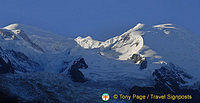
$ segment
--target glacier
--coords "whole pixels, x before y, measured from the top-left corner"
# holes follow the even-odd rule
[[[1,78],[0,87],[5,88],[1,91],[9,91],[12,95],[16,95],[21,101],[44,102],[101,102],[101,94],[108,92],[112,95],[118,93],[122,93],[127,94],[133,86],[139,86],[143,87],[148,86],[153,86],[155,83],[154,79],[160,79],[152,75],[156,70],[160,70],[161,67],[165,67],[171,63],[175,64],[180,70],[178,72],[174,70],[168,72],[177,72],[177,75],[183,71],[192,77],[184,81],[187,81],[179,86],[196,88],[200,87],[199,83],[200,79],[199,72],[200,74],[200,59],[199,61],[200,53],[200,37],[182,27],[172,24],[147,25],[139,23],[133,28],[122,34],[109,39],[105,41],[101,41],[95,40],[89,36],[85,38],[80,37],[80,36],[74,39],[42,30],[38,28],[22,24],[12,24],[0,29],[1,38],[0,39],[1,55],[2,60],[9,64],[7,60],[11,61],[10,65],[14,68],[14,73],[0,74]],[[88,68],[78,70],[83,74],[87,81],[83,83],[74,82],[69,78],[69,69],[78,58],[84,58],[84,60],[88,66]],[[135,53],[141,57],[140,61],[136,63],[131,58]],[[147,68],[141,70],[140,68],[141,64],[145,59],[147,62]],[[113,102],[119,102],[119,100],[110,100]],[[0,65],[0,70],[2,69],[2,65]]]

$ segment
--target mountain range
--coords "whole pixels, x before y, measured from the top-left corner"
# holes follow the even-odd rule
[[[95,40],[89,36],[84,38],[80,36],[76,38],[69,38],[65,36],[56,34],[34,27],[22,24],[12,24],[2,28],[0,28],[0,78],[1,76],[0,85],[0,94],[1,96],[0,101],[6,101],[13,100],[21,102],[92,102],[102,102],[100,95],[107,91],[110,95],[123,93],[126,94],[133,93],[136,87],[140,87],[143,91],[147,87],[152,87],[154,92],[161,88],[165,88],[166,91],[171,93],[182,93],[181,90],[187,89],[192,94],[199,94],[200,86],[200,67],[200,38],[199,36],[180,26],[172,24],[147,25],[139,23],[136,26],[122,34],[109,39],[105,41],[101,41]],[[110,102],[119,102],[119,99],[114,100],[111,98]],[[194,98],[200,101],[198,96]]]

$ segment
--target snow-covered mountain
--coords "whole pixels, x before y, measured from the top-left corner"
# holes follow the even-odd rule
[[[69,54],[68,53],[70,49],[75,47],[76,45],[75,41],[72,39],[65,37],[49,33],[41,30],[34,27],[24,25],[20,24],[12,24],[10,25],[5,27],[1,29],[0,28],[1,38],[1,42],[0,47],[6,51],[9,50],[13,50],[13,51],[22,53],[29,58],[30,58],[30,60],[36,61],[41,67],[39,68],[44,69],[49,72],[58,72],[63,63],[64,59],[68,58]],[[69,57],[72,58],[74,57]]]
[[[200,53],[200,37],[179,26],[173,24],[145,25],[140,23],[126,32],[118,36],[116,36],[105,41],[97,41],[88,36],[87,38],[78,37],[74,39],[65,37],[65,36],[53,34],[34,27],[21,24],[14,24],[1,28],[0,29],[1,38],[0,39],[0,70],[1,76],[4,80],[0,81],[0,86],[13,95],[15,95],[22,100],[29,101],[40,101],[40,96],[47,102],[53,102],[57,101],[61,102],[70,101],[89,101],[99,102],[101,99],[94,100],[94,97],[99,98],[103,92],[108,92],[113,95],[117,91],[123,93],[128,93],[133,86],[151,86],[159,84],[160,85],[165,86],[174,91],[174,86],[180,87],[187,87],[198,88],[200,79],[199,72],[200,74],[200,59],[199,61]],[[73,90],[69,93],[75,92],[77,87],[78,92],[85,93],[89,96],[85,97],[79,94],[79,99],[71,97],[72,96],[64,94],[69,90]],[[59,86],[60,81],[70,85],[63,86],[65,85]],[[52,98],[51,93],[57,96]],[[31,90],[28,85],[33,85]],[[61,90],[56,87],[66,88]],[[6,73],[15,73],[13,74],[4,74]],[[76,82],[85,82],[78,84]],[[78,95],[78,93],[74,93],[73,95]],[[40,79],[45,77],[45,80]],[[16,82],[15,77],[18,78]],[[106,85],[108,87],[101,87]],[[43,98],[47,96],[49,98]],[[24,81],[28,83],[23,83]]]
[[[149,63],[153,65],[167,63],[171,62],[176,64],[183,68],[200,79],[199,75],[200,71],[199,66],[200,68],[200,58],[199,60],[200,54],[200,37],[178,26],[171,24],[166,24],[156,25],[150,26],[139,23],[135,27],[131,29],[119,36],[114,37],[103,42],[101,41],[94,40],[90,37],[89,36],[85,38],[79,37],[74,40],[82,47],[86,49],[92,49],[97,48],[98,50],[97,51],[102,55],[106,57],[113,58],[117,60],[129,60],[132,56],[134,54],[140,54],[141,56],[146,58],[149,62]]]

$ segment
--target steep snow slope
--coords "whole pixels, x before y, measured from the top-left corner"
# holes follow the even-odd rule
[[[94,40],[90,37],[83,38],[79,37],[75,39],[76,42],[84,48],[92,48],[90,49],[97,48],[104,48],[103,50],[103,54],[101,55],[106,55],[110,57],[113,57],[120,60],[126,60],[134,54],[138,53],[141,48],[142,48],[143,44],[143,40],[141,36],[143,33],[137,30],[143,27],[145,25],[141,24],[138,24],[138,25],[121,35],[107,40],[104,42]],[[110,52],[110,50],[114,51],[115,52]]]
[[[16,36],[20,35],[24,41],[25,40],[27,42],[31,42],[37,45],[43,49],[44,49],[44,52],[48,52],[55,53],[62,51],[63,51],[69,48],[73,48],[73,45],[74,47],[76,43],[71,39],[64,36],[56,35],[46,31],[41,30],[41,29],[30,26],[25,25],[21,24],[12,24],[3,28],[4,29],[12,31],[15,35]]]
[[[35,61],[41,65],[41,68],[45,69],[48,72],[57,72],[61,69],[62,69],[64,59],[72,62],[72,61],[74,57],[73,56],[69,56],[69,53],[70,49],[74,48],[77,46],[76,42],[72,39],[62,36],[57,35],[41,30],[37,28],[21,24],[12,24],[10,25],[0,29],[0,31],[2,39],[0,39],[1,42],[0,47],[1,47],[6,50],[14,50],[14,51],[23,53],[32,60]]]
[[[72,39],[57,35],[46,32],[33,27],[28,26],[20,24],[12,24],[2,29],[8,31],[18,38],[17,40],[8,40],[2,39],[1,47],[5,49],[18,51],[23,53],[28,56],[31,60],[36,61],[41,65],[45,72],[58,73],[65,67],[65,63],[69,63],[68,65],[74,61],[74,59],[81,56],[81,57],[85,58],[87,65],[88,63],[89,69],[81,70],[84,74],[86,78],[94,82],[101,82],[105,84],[109,84],[111,86],[116,86],[132,88],[131,87],[133,84],[143,86],[148,85],[152,85],[151,70],[146,70],[142,71],[137,68],[140,68],[131,61],[121,61],[115,60],[99,55],[98,51],[94,50],[86,50],[78,46],[78,44]],[[107,41],[107,43],[102,44],[105,48],[110,46],[111,43],[114,49],[122,53],[127,53],[120,58],[125,59],[127,55],[130,56],[132,52],[136,52],[140,49],[143,44],[141,36],[139,35],[135,37],[134,33],[128,34],[132,31],[141,27],[139,26],[131,30],[118,38],[114,38]],[[130,36],[130,40],[125,43],[121,45],[126,39],[126,35]],[[123,51],[123,49],[131,47],[136,49],[131,50],[127,50]],[[30,44],[33,43],[38,46],[38,48],[34,47]],[[27,36],[23,38],[21,37],[22,33]],[[117,40],[119,43],[114,44]],[[108,52],[110,50],[103,50]],[[39,50],[40,47],[43,51]],[[135,33],[141,33],[136,31]],[[124,37],[125,39],[120,40]],[[142,28],[142,23],[141,26]],[[115,55],[117,54],[112,54]]]
[[[200,57],[200,38],[194,34],[193,34],[185,29],[175,25],[171,24],[164,24],[149,26],[142,24],[139,23],[138,25],[119,36],[114,37],[103,42],[94,40],[90,37],[83,38],[79,37],[74,40],[82,47],[88,49],[92,49],[97,48],[97,51],[102,55],[120,60],[128,60],[134,54],[140,54],[144,57],[151,63],[156,66],[156,64],[160,67],[159,65],[171,62],[176,64],[183,68],[188,72],[194,75],[200,80],[200,78],[198,75],[200,72],[200,68],[199,70],[200,64],[199,65],[200,61],[198,58]]]
[[[152,75],[155,69],[159,69],[170,62],[179,66],[185,71],[193,76],[192,80],[187,80],[185,85],[193,85],[193,82],[199,81],[200,79],[198,75],[200,72],[199,68],[200,46],[199,38],[185,29],[172,24],[165,24],[150,26],[139,24],[121,35],[109,39],[103,42],[101,41],[94,40],[90,37],[83,38],[79,37],[75,39],[68,38],[63,36],[56,35],[30,26],[19,24],[12,24],[0,29],[1,39],[0,47],[3,48],[3,52],[8,55],[10,60],[12,60],[23,67],[28,67],[30,70],[44,71],[40,73],[36,72],[27,74],[0,75],[6,81],[0,81],[1,86],[8,89],[25,100],[34,100],[41,99],[37,93],[42,92],[41,97],[55,95],[55,98],[51,98],[52,101],[57,100],[61,102],[66,101],[72,101],[77,99],[65,94],[69,89],[72,94],[77,88],[78,92],[83,91],[83,93],[90,97],[87,91],[97,98],[101,90],[106,91],[106,89],[101,87],[106,85],[110,89],[107,89],[108,92],[113,93],[117,87],[124,92],[123,93],[127,94],[130,88],[135,85],[140,86],[150,86],[154,85],[154,79]],[[84,84],[78,84],[78,86],[71,81],[67,75],[69,69],[74,60],[79,57],[83,57],[89,67],[86,69],[79,69],[89,81]],[[133,54],[138,54],[147,60],[147,69],[141,70],[139,69],[140,63],[136,64],[130,59]],[[28,65],[35,62],[38,63],[40,67],[35,66],[32,68]],[[28,57],[28,59],[24,61],[19,61],[22,59]],[[30,91],[28,85],[32,85],[33,87]],[[84,97],[80,97],[81,101],[85,98]],[[174,73],[173,68],[170,72]],[[57,88],[66,88],[62,90]],[[166,76],[171,77],[171,74]],[[91,99],[87,98],[86,101]],[[62,83],[61,87],[59,83]],[[79,93],[75,93],[76,96]],[[28,94],[28,97],[24,96]],[[92,100],[96,100],[93,97]],[[95,96],[94,92],[97,93]],[[41,68],[40,70],[36,69]],[[4,61],[8,64],[5,60]]]
[[[2,42],[0,45],[1,47],[6,49],[18,51],[23,53],[33,60],[39,62],[46,71],[51,72],[59,72],[63,67],[63,61],[68,61],[72,62],[74,57],[75,58],[81,55],[88,61],[89,65],[91,62],[91,68],[95,68],[97,69],[87,70],[91,72],[96,70],[105,71],[104,68],[111,67],[106,71],[113,71],[116,67],[125,72],[129,71],[133,71],[137,74],[137,70],[130,70],[133,68],[137,69],[134,63],[126,61],[117,61],[120,60],[129,60],[133,54],[140,54],[148,60],[149,73],[155,69],[160,67],[164,63],[171,62],[178,65],[183,68],[188,72],[193,73],[197,78],[200,71],[198,68],[200,60],[199,61],[200,53],[199,55],[200,50],[198,37],[194,37],[195,35],[182,28],[172,24],[163,24],[151,26],[147,26],[139,23],[138,25],[119,36],[114,37],[103,42],[94,40],[90,37],[83,38],[79,37],[74,40],[66,37],[57,35],[41,30],[37,28],[25,25],[19,24],[12,24],[8,26],[1,29],[1,32],[3,39],[0,39]],[[76,41],[82,48],[88,49],[93,49],[91,50],[85,50],[81,48],[77,47]],[[109,74],[98,72],[98,73],[102,74],[102,77],[106,77],[105,75]],[[116,63],[114,67],[109,64]],[[116,71],[117,74],[122,71]],[[141,76],[144,80],[145,76]],[[117,60],[115,60],[108,58],[113,58]],[[133,77],[131,76],[127,75],[127,77]],[[137,75],[134,77],[141,77]],[[95,54],[93,55],[87,55],[89,54]],[[130,64],[130,67],[126,66]],[[12,38],[10,39],[5,39],[6,38]],[[147,75],[147,77],[151,74]]]

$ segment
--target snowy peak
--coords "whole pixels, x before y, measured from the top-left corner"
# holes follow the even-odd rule
[[[11,24],[7,26],[2,29],[13,30],[19,29],[21,24]]]
[[[105,41],[100,41],[94,40],[91,38],[83,38],[79,37],[74,40],[82,47],[86,49],[92,49],[96,48],[99,49],[100,54],[106,57],[113,58],[119,60],[129,60],[132,56],[134,54],[139,54],[147,59],[152,63],[157,64],[165,64],[169,62],[172,62],[182,67],[187,68],[191,68],[192,66],[193,70],[191,71],[200,71],[197,67],[199,67],[200,66],[199,62],[200,54],[199,55],[200,49],[199,45],[200,43],[200,39],[186,29],[180,27],[173,24],[166,24],[154,25],[152,26],[141,24],[140,23],[134,27],[126,32],[120,35],[109,39]],[[192,64],[190,65],[187,64],[190,63]],[[194,62],[191,63],[193,60]],[[192,70],[187,70],[190,71]]]
[[[1,44],[0,42],[0,47],[10,55],[8,55],[12,65],[16,66],[15,70],[22,72],[37,71],[43,70],[49,72],[58,72],[62,69],[64,64],[63,65],[63,61],[72,62],[71,58],[76,58],[72,55],[70,55],[72,49],[76,49],[77,45],[77,44],[73,39],[65,37],[65,36],[53,34],[49,32],[34,27],[21,24],[12,24],[3,28],[0,28],[0,34],[1,34],[0,38]],[[23,58],[29,58],[27,59],[23,61]],[[70,64],[66,64],[67,67]]]
[[[18,95],[27,99],[32,98],[41,98],[40,94],[44,94],[43,97],[48,97],[46,91],[47,90],[32,94],[34,89],[31,89],[24,87],[24,81],[22,77],[28,81],[33,80],[33,82],[29,82],[37,89],[39,81],[41,86],[48,89],[58,97],[52,98],[57,101],[61,98],[59,96],[67,94],[60,90],[56,91],[55,84],[59,87],[61,82],[65,81],[62,88],[65,88],[67,84],[74,82],[83,82],[87,81],[87,83],[82,86],[91,86],[92,93],[96,93],[96,85],[98,88],[106,85],[114,90],[111,93],[116,92],[116,88],[120,88],[123,87],[123,91],[135,85],[138,86],[159,86],[162,88],[173,89],[173,92],[180,89],[175,87],[189,86],[200,80],[199,74],[200,72],[200,53],[200,40],[191,33],[184,29],[171,24],[165,24],[149,26],[140,23],[126,32],[118,36],[116,36],[105,41],[94,40],[89,36],[85,38],[79,37],[72,39],[57,35],[29,26],[18,24],[12,24],[6,27],[0,29],[1,38],[0,41],[0,73],[23,73],[10,76],[5,76],[1,75],[4,80],[1,81],[4,87]],[[71,86],[80,88],[80,84],[78,83],[77,86]],[[43,71],[44,73],[37,73],[37,71]],[[22,74],[29,71],[29,74]],[[44,78],[46,78],[47,82],[44,82]],[[19,76],[19,80],[15,78]],[[31,95],[27,97],[27,93]],[[71,80],[67,81],[69,77]],[[86,69],[80,69],[82,68],[88,68]],[[50,76],[51,72],[53,76]],[[73,89],[77,91],[77,88]],[[132,90],[138,90],[137,88]],[[198,88],[199,84],[197,84]],[[81,91],[86,89],[82,89]]]
[[[130,30],[135,31],[136,31],[143,28],[145,25],[146,24],[138,23],[138,24]]]
[[[82,47],[87,49],[91,48],[89,49],[99,48],[101,47],[106,48],[110,47],[113,48],[117,48],[119,43],[120,46],[121,45],[128,45],[126,44],[131,43],[133,42],[132,46],[135,42],[132,41],[135,41],[131,39],[139,39],[137,38],[141,36],[140,35],[144,34],[139,31],[138,30],[142,29],[144,26],[145,25],[140,23],[138,24],[133,28],[122,34],[122,35],[111,38],[105,41],[100,41],[94,40],[89,36],[85,38],[80,37],[80,36],[75,39],[74,40]]]
[[[6,45],[15,42],[14,45],[18,46],[18,49],[22,48],[21,47],[25,47],[26,49],[30,48],[28,49],[32,48],[34,51],[43,53],[44,52],[57,53],[67,50],[65,49],[73,48],[76,44],[74,40],[70,38],[68,38],[64,36],[54,34],[47,31],[42,30],[38,28],[22,24],[12,24],[0,29],[0,33],[2,36],[4,40],[17,40],[19,41],[7,42]],[[20,50],[24,51],[22,49]],[[5,44],[3,44],[4,45],[5,47]],[[10,49],[12,49],[11,47]]]
[[[74,40],[66,37],[53,34],[30,26],[19,24],[12,24],[8,26],[1,29],[0,30],[2,37],[10,39],[10,41],[1,40],[2,42],[0,45],[2,48],[10,50],[14,49],[14,50],[25,53],[28,56],[39,59],[36,55],[44,53],[44,54],[48,53],[48,55],[59,54],[64,52],[68,50],[70,51],[75,48],[78,48],[77,43],[81,47],[85,49],[89,49],[93,50],[102,56],[107,58],[111,58],[117,60],[130,60],[133,55],[139,55],[144,58],[150,63],[155,64],[167,64],[168,62],[172,62],[182,67],[190,68],[191,66],[186,64],[191,63],[192,65],[192,69],[200,71],[199,69],[196,69],[196,67],[200,66],[198,62],[200,62],[197,58],[200,57],[199,53],[200,51],[199,43],[199,39],[193,36],[193,34],[187,30],[179,27],[173,24],[147,25],[139,23],[134,27],[126,32],[118,36],[116,36],[105,41],[100,41],[92,39],[89,35],[87,38],[78,37]],[[190,63],[194,60],[195,62]]]
[[[139,23],[133,28],[122,34],[122,35],[111,38],[103,42],[102,41],[98,41],[94,40],[90,37],[83,38],[79,37],[74,40],[82,47],[87,49],[91,48],[92,49],[97,48],[101,48],[101,54],[106,56],[109,57],[121,60],[126,60],[130,58],[133,54],[135,54],[139,53],[139,50],[142,49],[143,45],[143,39],[141,35],[143,35],[143,33],[144,32],[138,31],[144,27],[144,24]]]
[[[44,52],[44,50],[36,44],[34,43],[33,42],[29,37],[23,30],[19,29],[17,29],[18,24],[14,24],[10,25],[6,27],[5,27],[2,29],[0,29],[0,33],[3,39],[6,40],[16,40],[13,42],[16,42],[15,46],[17,43],[17,42],[21,42],[22,45],[29,46],[36,50],[40,52]],[[9,43],[11,42],[6,42]]]

